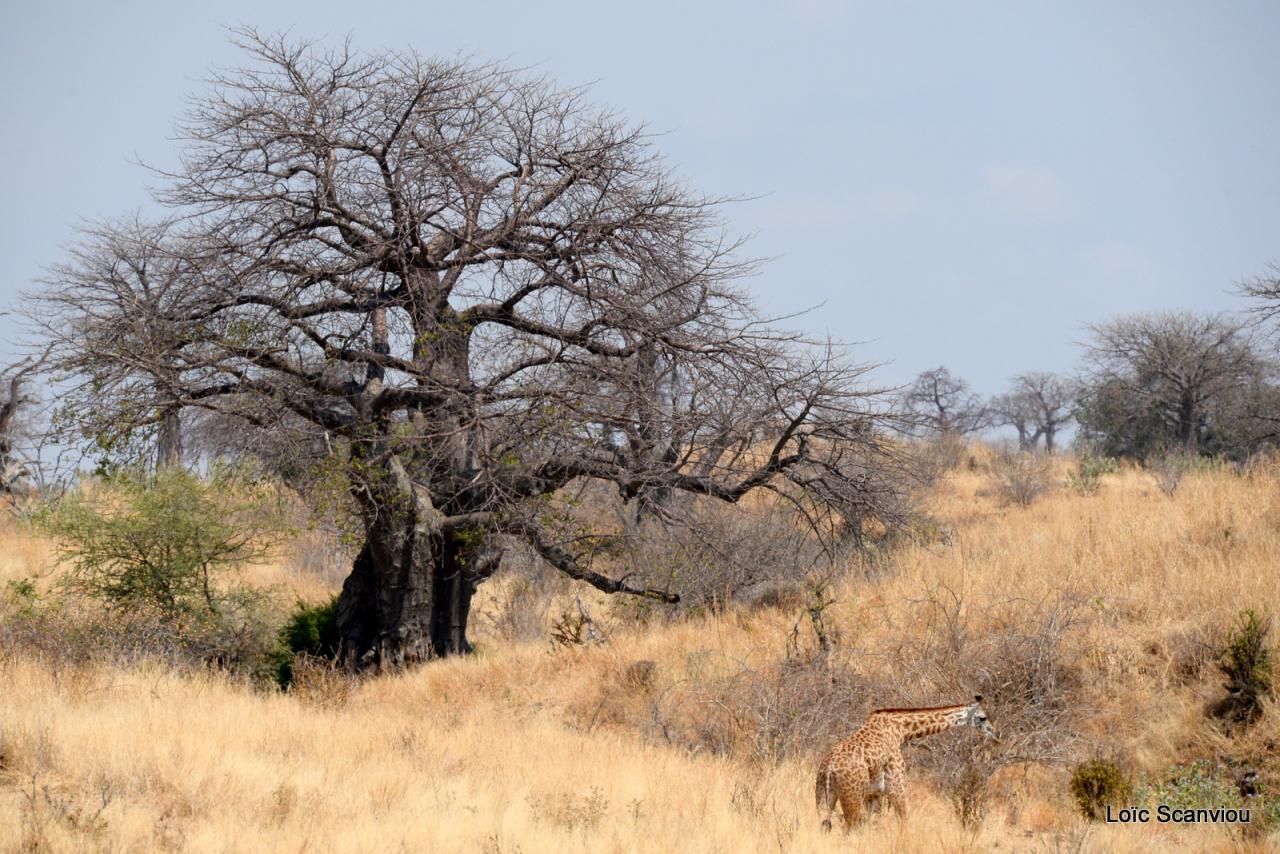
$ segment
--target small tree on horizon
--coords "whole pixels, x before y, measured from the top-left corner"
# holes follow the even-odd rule
[[[1017,375],[1012,379],[1009,391],[993,399],[990,405],[993,426],[1012,426],[1017,431],[1020,450],[1032,450],[1043,437],[1046,452],[1051,454],[1057,449],[1056,437],[1074,418],[1073,407],[1077,390],[1074,382],[1048,372],[1036,371]]]
[[[928,435],[944,439],[957,439],[984,429],[990,424],[991,411],[981,396],[973,392],[966,381],[953,375],[945,366],[921,372],[901,394],[902,405],[916,429]]]

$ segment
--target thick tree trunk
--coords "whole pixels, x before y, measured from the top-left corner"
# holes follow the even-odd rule
[[[352,669],[398,669],[438,657],[467,653],[473,650],[466,634],[472,598],[478,584],[496,570],[502,552],[488,547],[473,533],[441,533],[424,520],[418,509],[406,510],[401,502],[399,511],[383,507],[366,533],[366,540],[340,593],[337,617],[342,657]]]

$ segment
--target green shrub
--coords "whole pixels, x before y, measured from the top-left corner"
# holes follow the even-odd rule
[[[1074,491],[1082,495],[1095,495],[1101,484],[1102,475],[1115,473],[1118,468],[1116,461],[1110,457],[1085,454],[1081,458],[1077,467],[1072,471],[1068,472],[1068,486]]]
[[[1236,788],[1224,774],[1220,774],[1212,763],[1205,760],[1198,760],[1184,766],[1174,766],[1168,770],[1161,780],[1149,782],[1139,788],[1137,795],[1140,802],[1165,805],[1181,809],[1209,808],[1236,805],[1240,799]]]
[[[271,490],[240,468],[218,466],[204,478],[175,467],[151,473],[122,469],[43,510],[34,520],[38,528],[57,539],[57,557],[66,570],[50,595],[36,599],[34,589],[13,591],[27,605],[15,609],[10,641],[39,654],[70,662],[84,659],[158,657],[177,663],[212,665],[265,678],[276,646],[270,595],[239,582],[232,571],[244,563],[267,557],[269,535],[284,530],[271,508]]]
[[[97,599],[118,610],[149,606],[174,621],[202,618],[220,613],[237,595],[235,587],[224,582],[225,571],[268,556],[267,535],[280,530],[266,511],[266,496],[236,469],[218,468],[206,480],[182,469],[165,469],[156,473],[119,471],[97,489],[69,495],[37,520],[46,532],[58,539],[58,559],[70,565],[63,586]]]
[[[1246,806],[1250,807],[1252,821],[1264,829],[1280,825],[1280,797],[1273,796],[1261,785],[1256,796],[1246,800],[1241,797],[1238,770],[1226,765],[1221,765],[1202,759],[1186,765],[1176,765],[1170,768],[1158,779],[1141,785],[1136,793],[1136,802],[1151,805],[1166,805],[1172,808],[1191,809]]]
[[[1128,804],[1133,790],[1127,776],[1117,764],[1109,760],[1093,759],[1077,765],[1072,774],[1070,782],[1071,792],[1082,815],[1092,820],[1098,820],[1102,818],[1108,805],[1118,807]]]
[[[334,596],[329,602],[313,605],[299,602],[279,634],[280,649],[276,656],[275,678],[281,689],[288,688],[293,681],[295,660],[299,656],[334,660],[338,654],[340,642],[337,623],[338,596]]]
[[[1271,693],[1273,682],[1271,653],[1266,644],[1271,621],[1261,618],[1252,609],[1240,613],[1237,625],[1229,632],[1226,644],[1220,655],[1219,669],[1226,679],[1224,685],[1228,696],[1214,706],[1214,715],[1232,723],[1248,725],[1254,723],[1263,714],[1263,700]]]

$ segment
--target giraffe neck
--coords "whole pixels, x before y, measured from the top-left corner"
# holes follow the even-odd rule
[[[900,740],[904,742],[937,733],[962,723],[964,719],[965,706],[931,709],[877,711],[874,715],[883,717],[890,726],[899,734]]]

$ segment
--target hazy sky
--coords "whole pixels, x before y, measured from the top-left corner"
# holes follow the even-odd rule
[[[1280,4],[1273,2],[849,3],[825,0],[768,3],[342,2],[21,2],[5,0],[0,43],[0,218],[0,305],[9,304],[72,237],[77,219],[115,215],[146,205],[150,176],[133,161],[172,162],[171,125],[210,67],[238,63],[223,25],[245,24],[337,40],[349,34],[362,49],[399,48],[533,65],[565,84],[592,83],[594,98],[663,133],[658,145],[694,186],[711,193],[758,196],[727,211],[737,231],[755,233],[753,253],[774,258],[752,284],[763,306],[777,314],[822,305],[798,323],[815,332],[860,342],[863,360],[888,362],[881,381],[897,383],[941,362],[985,392],[999,392],[1009,375],[1027,369],[1070,370],[1084,323],[1139,309],[1239,309],[1230,287],[1280,259]],[[0,318],[0,359],[14,350],[12,322]]]

